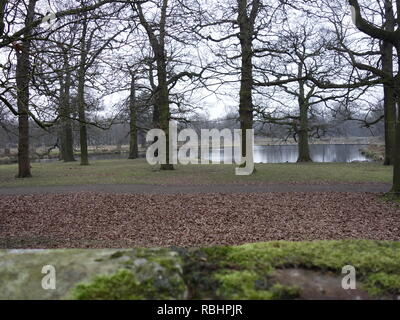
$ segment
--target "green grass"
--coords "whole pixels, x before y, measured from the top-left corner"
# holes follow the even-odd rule
[[[50,163],[32,163],[32,178],[24,179],[16,179],[17,165],[0,165],[0,187],[27,186],[83,185],[88,184],[196,184],[219,183],[244,183],[261,182],[266,183],[289,182],[314,183],[324,182],[339,183],[362,183],[367,182],[390,183],[392,179],[392,168],[383,166],[378,163],[321,163],[299,164],[257,164],[255,173],[251,176],[235,176],[234,171],[235,165],[177,165],[175,171],[159,171],[157,167],[150,166],[145,160],[110,160],[92,161],[90,166],[80,166],[79,162],[69,163],[58,162]]]

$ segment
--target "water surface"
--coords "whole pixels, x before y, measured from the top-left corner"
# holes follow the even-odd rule
[[[311,157],[314,162],[344,162],[365,161],[369,160],[359,151],[368,145],[352,144],[314,144],[310,146],[310,151]],[[254,163],[295,163],[298,158],[298,145],[275,145],[273,146],[254,146]],[[213,152],[211,158],[212,160],[217,161],[220,155],[220,159],[224,159],[224,150],[219,149]],[[239,149],[235,148],[235,152],[239,153]],[[226,158],[233,159],[230,155]]]

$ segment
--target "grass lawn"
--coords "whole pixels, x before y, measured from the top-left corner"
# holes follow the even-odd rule
[[[83,185],[90,184],[202,184],[215,183],[219,184],[228,183],[267,183],[288,182],[311,183],[364,183],[368,182],[383,183],[390,183],[392,179],[392,167],[386,167],[379,163],[321,163],[299,164],[256,164],[256,172],[251,176],[235,176],[234,171],[235,165],[177,165],[175,171],[160,171],[157,166],[151,166],[143,159],[138,160],[110,160],[92,161],[90,166],[80,166],[79,162],[71,163],[56,162],[52,163],[32,163],[32,170],[33,177],[28,179],[16,179],[17,165],[0,165],[0,187],[27,186]]]

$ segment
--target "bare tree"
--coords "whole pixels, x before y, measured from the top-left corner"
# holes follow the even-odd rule
[[[153,58],[156,65],[157,81],[156,89],[154,95],[154,120],[160,122],[155,125],[164,131],[166,136],[166,164],[161,164],[161,170],[174,170],[173,164],[170,162],[169,129],[169,121],[172,120],[170,107],[170,103],[173,102],[178,105],[180,104],[172,101],[170,92],[177,83],[185,77],[191,79],[200,78],[205,68],[196,72],[190,70],[186,70],[176,73],[175,72],[172,65],[173,59],[173,52],[168,52],[167,45],[171,45],[168,41],[173,41],[178,44],[189,46],[188,41],[184,37],[186,34],[184,25],[176,23],[185,16],[185,10],[188,6],[183,6],[179,1],[164,0],[148,1],[152,6],[152,10],[159,12],[158,17],[154,18],[150,21],[140,2],[132,6],[137,13],[141,24],[146,32],[153,54]]]
[[[329,103],[333,101],[340,101],[344,103],[349,103],[351,99],[349,90],[341,90],[319,89],[317,85],[311,81],[307,80],[308,77],[331,79],[335,78],[345,71],[343,62],[338,59],[340,58],[328,49],[331,40],[327,33],[314,25],[312,20],[305,19],[304,21],[297,17],[297,26],[279,29],[275,32],[279,33],[277,43],[273,43],[270,48],[266,47],[256,56],[264,58],[264,64],[256,68],[257,72],[267,78],[272,75],[275,79],[289,78],[298,80],[279,84],[267,92],[259,91],[260,95],[265,95],[269,101],[258,106],[256,110],[260,117],[262,122],[266,122],[283,125],[289,128],[289,132],[298,142],[298,162],[312,162],[309,146],[309,137],[314,134],[319,134],[324,126],[317,122],[311,123],[310,116],[317,118],[316,113],[325,106],[329,108]]]
[[[16,72],[17,94],[18,117],[19,127],[18,165],[18,177],[20,178],[31,177],[31,172],[29,150],[29,87],[31,75],[30,57],[31,43],[31,31],[29,28],[24,31],[21,47],[21,51],[17,51],[17,67]],[[29,0],[25,21],[25,26],[31,25],[34,20],[35,8],[37,0]]]
[[[353,19],[356,26],[360,31],[374,39],[376,39],[392,44],[396,51],[398,59],[397,63],[398,65],[398,70],[400,70],[400,5],[400,0],[395,1],[397,12],[396,22],[397,28],[393,31],[391,27],[388,29],[384,27],[375,25],[367,20],[363,17],[360,4],[358,0],[348,0],[352,10]],[[397,105],[397,116],[395,128],[396,129],[394,153],[395,154],[393,164],[394,164],[393,185],[391,193],[397,197],[400,197],[400,111],[400,71],[396,75],[392,77],[386,74],[385,73],[384,82],[394,89]],[[386,3],[387,6],[390,6],[390,3]]]

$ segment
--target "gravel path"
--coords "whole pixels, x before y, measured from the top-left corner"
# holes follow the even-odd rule
[[[400,208],[395,204],[382,201],[376,194],[346,192],[286,192],[250,193],[145,194],[120,194],[93,192],[81,192],[77,193],[7,196],[0,196],[0,248],[54,248],[77,247],[81,248],[179,246],[233,245],[253,242],[278,240],[367,239],[400,241]]]
[[[90,191],[122,194],[126,193],[135,194],[188,194],[211,193],[256,193],[279,192],[353,192],[384,193],[390,190],[392,184],[378,183],[364,183],[352,184],[348,183],[334,184],[309,184],[287,183],[276,183],[266,184],[256,183],[254,184],[226,184],[194,185],[145,185],[133,184],[125,185],[121,184],[115,185],[110,184],[106,185],[82,185],[60,186],[45,186],[0,188],[0,195],[16,195],[39,194],[53,194]]]

